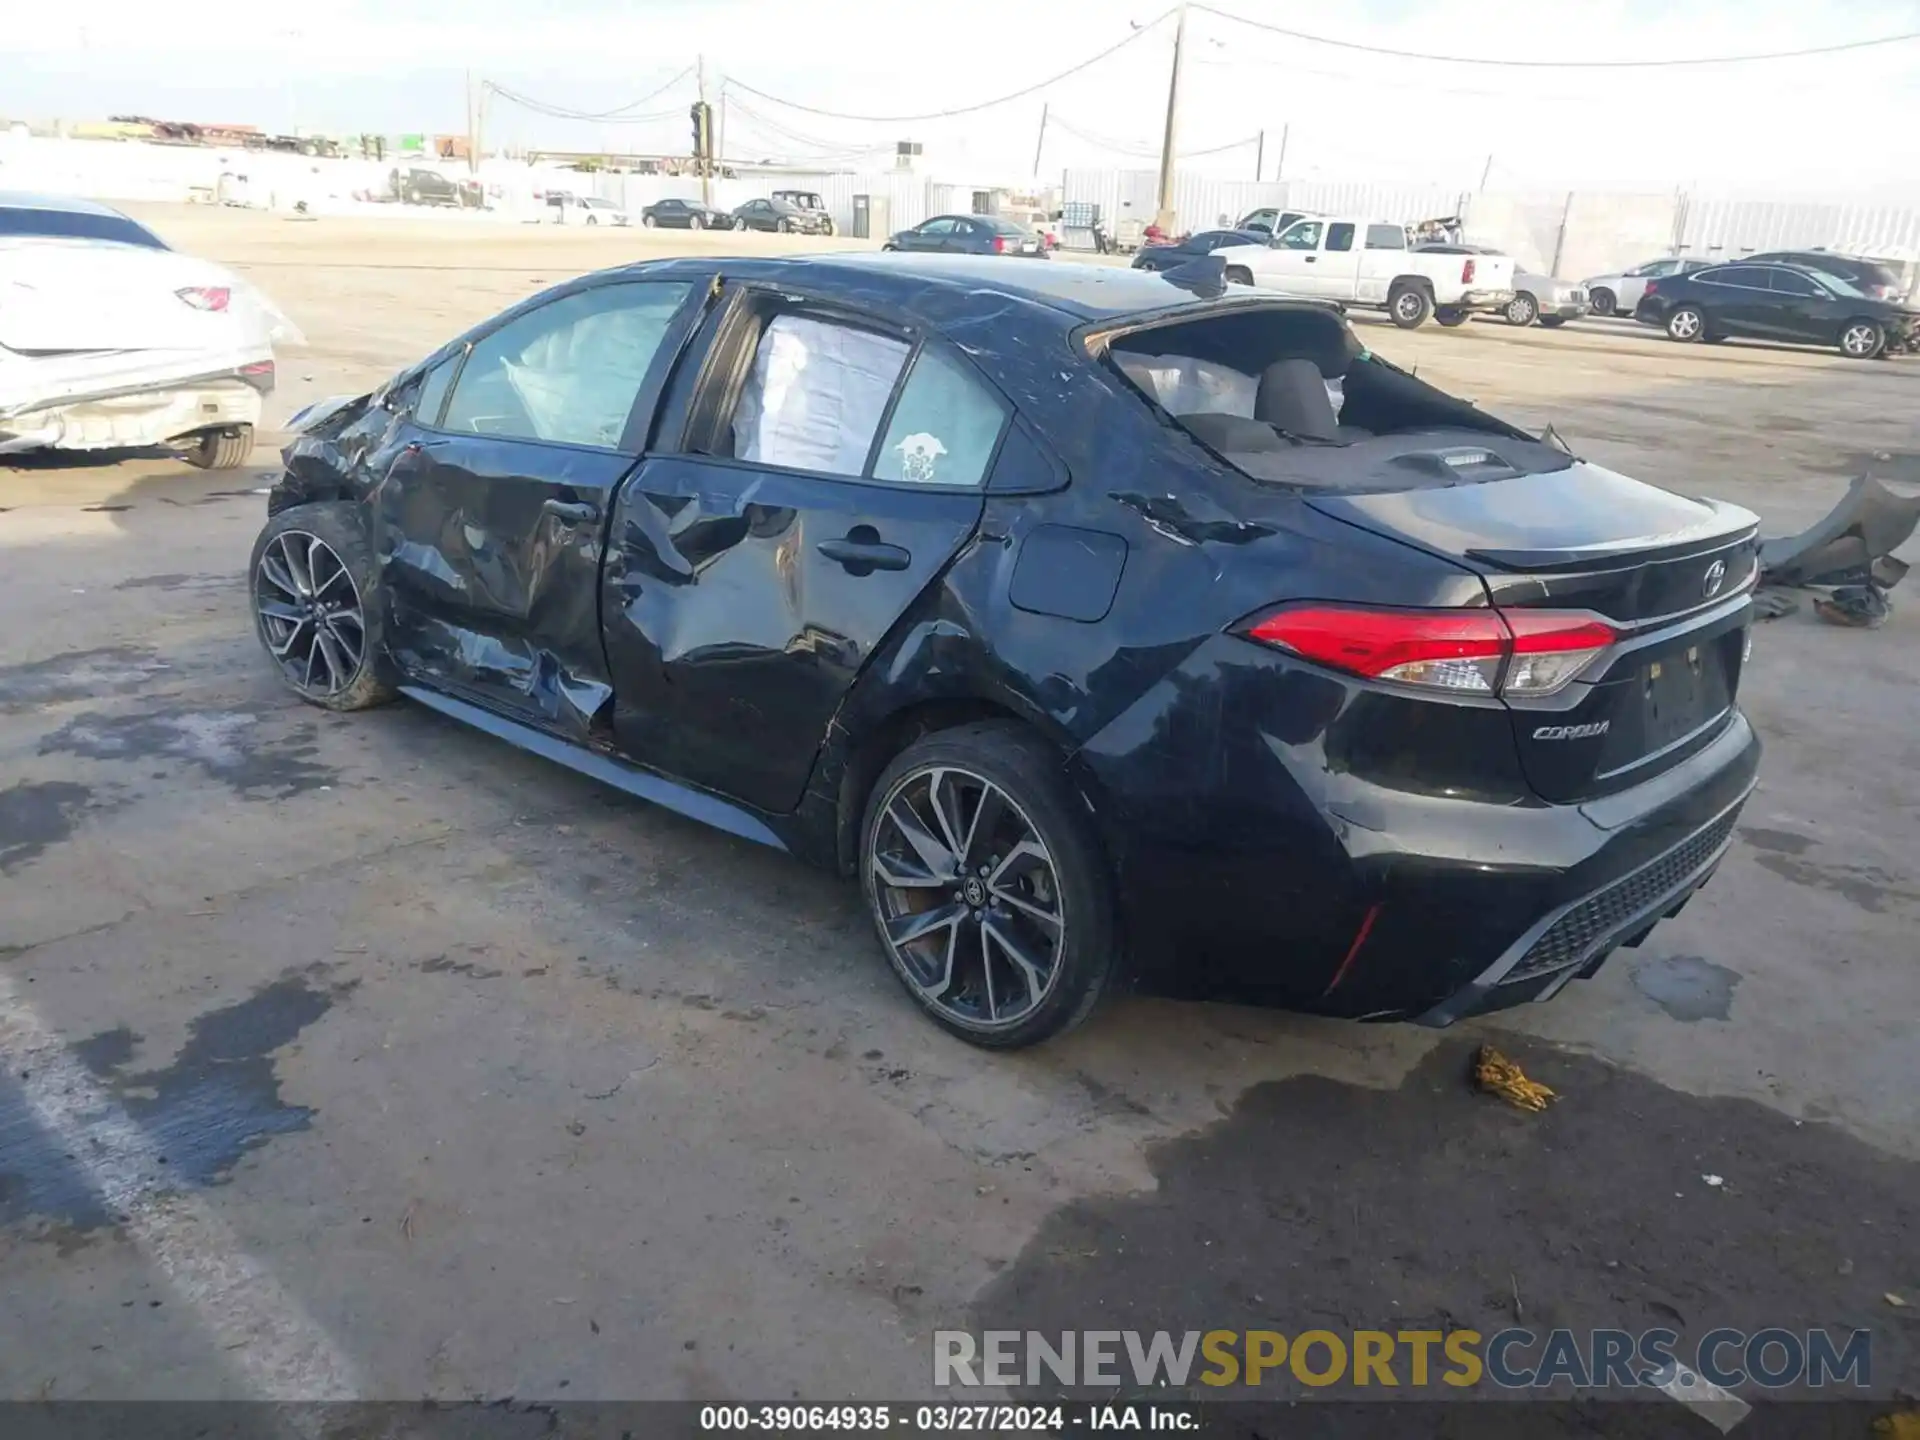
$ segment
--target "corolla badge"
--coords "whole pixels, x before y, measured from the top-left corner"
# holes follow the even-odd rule
[[[1706,570],[1703,577],[1703,595],[1708,598],[1715,596],[1720,590],[1723,584],[1727,568],[1724,560],[1716,559]]]
[[[1533,739],[1544,741],[1592,738],[1605,734],[1609,730],[1610,721],[1604,720],[1585,724],[1540,726],[1533,731]]]

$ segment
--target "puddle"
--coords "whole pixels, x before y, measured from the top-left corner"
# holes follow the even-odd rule
[[[1698,956],[1679,955],[1650,959],[1634,967],[1631,977],[1636,988],[1675,1020],[1690,1023],[1704,1020],[1727,1021],[1734,989],[1741,979],[1739,973]]]

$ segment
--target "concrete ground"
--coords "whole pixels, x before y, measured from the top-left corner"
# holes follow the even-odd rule
[[[1763,779],[1722,873],[1681,917],[1551,1003],[1444,1032],[1337,1024],[1222,1006],[1122,999],[1063,1042],[1012,1057],[977,1053],[923,1022],[887,971],[850,889],[781,858],[607,791],[409,705],[341,718],[293,702],[262,664],[247,618],[243,573],[276,457],[264,444],[248,472],[207,474],[165,458],[0,463],[0,1383],[0,1398],[288,1396],[779,1399],[923,1394],[933,1329],[1544,1326],[1870,1328],[1875,1394],[1920,1388],[1920,945],[1920,621],[1904,607],[1879,631],[1835,630],[1802,613],[1761,627],[1743,701],[1768,744]],[[1816,352],[1740,344],[1688,350],[1618,321],[1521,332],[1493,322],[1408,333],[1360,320],[1367,343],[1436,381],[1643,479],[1745,503],[1779,533],[1822,514],[1859,471],[1920,472],[1920,358],[1861,365]],[[543,283],[644,254],[773,247],[773,238],[286,218],[185,209],[142,212],[174,241],[245,271],[298,320],[311,345],[283,353],[270,421],[315,396],[361,388]],[[1467,1055],[1491,1039],[1563,1098],[1537,1118],[1468,1092]]]

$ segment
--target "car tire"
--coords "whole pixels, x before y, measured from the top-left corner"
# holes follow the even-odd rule
[[[790,220],[783,217],[776,222],[775,228],[777,232],[782,234],[791,233],[793,227]]]
[[[1243,285],[1251,287],[1255,283],[1251,272],[1248,268],[1240,266],[1228,266],[1224,273],[1225,283]]]
[[[1540,318],[1538,303],[1532,295],[1526,292],[1519,292],[1508,303],[1504,311],[1505,318],[1510,325],[1523,328],[1532,325]]]
[[[195,437],[194,443],[181,451],[181,458],[194,467],[211,470],[227,470],[237,468],[246,462],[254,446],[254,428],[248,424],[222,430],[205,432]]]
[[[1470,311],[1456,307],[1436,307],[1434,314],[1435,322],[1446,328],[1456,328],[1465,324],[1470,317]]]
[[[1849,359],[1871,360],[1879,357],[1887,347],[1886,331],[1879,323],[1869,320],[1857,319],[1848,321],[1842,328],[1838,344],[1839,351]]]
[[[899,247],[891,243],[884,243],[881,247],[882,252],[890,252],[899,253]]]
[[[1428,292],[1418,285],[1402,285],[1391,292],[1388,299],[1389,314],[1394,324],[1401,328],[1411,330],[1422,326],[1434,313],[1434,304]]]
[[[702,217],[698,215],[690,215],[688,221],[688,229],[697,231],[704,228],[704,221]]]
[[[584,223],[590,227],[595,226],[599,223],[596,215],[590,212],[586,215]]]
[[[1567,317],[1553,316],[1541,316],[1537,322],[1544,328],[1556,329],[1561,327],[1567,323]]]
[[[1039,1043],[1077,1026],[1093,1011],[1115,972],[1116,931],[1113,883],[1106,858],[1087,820],[1085,805],[1065,781],[1059,754],[1015,721],[988,721],[935,732],[914,741],[882,772],[867,801],[858,860],[862,889],[883,950],[910,996],[943,1029],[983,1049],[1010,1050]],[[976,833],[977,810],[956,845],[936,838],[932,848],[950,859],[970,843],[986,855],[962,854],[953,879],[965,882],[948,897],[943,885],[894,887],[883,879],[898,858],[931,874],[920,848],[909,850],[894,817],[904,805],[912,817],[935,823],[923,800],[937,784],[948,805],[964,806],[968,796],[998,792],[998,818],[984,837]],[[904,923],[947,910],[957,918],[895,943]],[[1010,1018],[989,1018],[1001,993],[1011,1001],[1017,988],[1024,1006]],[[1014,962],[1001,934],[1015,941],[1031,969]],[[1047,951],[1037,996],[1032,978],[1041,971],[1041,950]],[[919,953],[902,949],[923,940],[934,942]],[[902,900],[925,900],[901,909]]]
[[[1614,316],[1618,309],[1617,295],[1609,289],[1603,287],[1591,290],[1589,297],[1592,313],[1602,318]]]
[[[371,550],[352,503],[331,500],[292,507],[271,517],[254,543],[248,571],[249,601],[256,633],[284,684],[307,703],[338,712],[361,710],[390,701],[396,694],[381,640],[381,610]],[[306,565],[304,592],[297,566]],[[312,610],[308,602],[329,607],[324,613]]]
[[[656,222],[655,217],[649,214],[643,214],[641,218],[641,227],[651,229],[656,227]]]
[[[1695,305],[1680,305],[1670,312],[1665,323],[1665,330],[1670,339],[1680,343],[1693,343],[1704,338],[1706,331],[1706,317]]]
[[[819,233],[824,236],[829,237],[833,237],[836,233],[836,229],[834,223],[829,219],[823,223]]]

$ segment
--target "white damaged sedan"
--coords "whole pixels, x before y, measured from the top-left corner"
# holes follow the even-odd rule
[[[250,284],[218,265],[171,251],[92,238],[0,236],[0,454],[42,448],[78,450],[166,446],[203,468],[231,468],[244,463],[275,375],[274,343],[303,340],[290,320]]]

